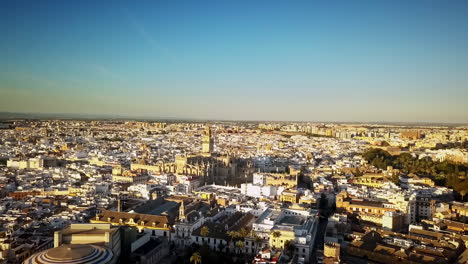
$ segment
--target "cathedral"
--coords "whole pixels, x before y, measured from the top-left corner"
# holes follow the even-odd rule
[[[202,183],[213,183],[222,184],[238,177],[242,177],[246,170],[241,168],[253,167],[251,163],[243,161],[229,155],[221,155],[217,153],[214,153],[214,142],[212,133],[210,127],[206,126],[202,139],[202,152],[194,155],[184,155],[176,156],[174,162],[168,163],[160,163],[149,165],[143,160],[131,164],[131,170],[144,169],[156,173],[173,173],[181,175],[200,176],[202,179]]]

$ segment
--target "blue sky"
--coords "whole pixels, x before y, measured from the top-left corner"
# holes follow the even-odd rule
[[[0,76],[0,111],[48,113],[114,114],[126,116],[260,120],[391,121],[468,122],[468,1],[230,1],[17,1],[1,1]]]

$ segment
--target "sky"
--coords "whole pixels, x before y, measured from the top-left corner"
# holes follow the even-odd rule
[[[133,1],[3,0],[0,5],[0,112],[97,114],[149,118],[169,118],[243,120],[446,122],[468,123],[468,1],[397,1],[364,0],[348,1],[263,1],[245,0],[187,1],[171,0]]]

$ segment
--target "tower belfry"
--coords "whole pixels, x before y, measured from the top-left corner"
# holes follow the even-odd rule
[[[212,139],[210,126],[207,125],[205,129],[204,136],[203,134],[202,141],[202,152],[205,153],[212,153],[213,149],[213,139]]]
[[[179,209],[179,219],[181,220],[185,220],[185,210],[184,201],[182,201]]]

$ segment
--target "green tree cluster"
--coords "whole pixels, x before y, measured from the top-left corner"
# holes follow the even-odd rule
[[[448,161],[434,161],[429,157],[420,158],[416,155],[408,153],[404,153],[394,156],[384,150],[375,148],[376,149],[369,149],[362,154],[365,160],[370,164],[378,168],[383,170],[390,166],[397,169],[406,174],[415,174],[434,178],[436,185],[452,188],[459,194],[468,192],[468,164],[461,164]],[[396,178],[391,180],[399,180]]]

